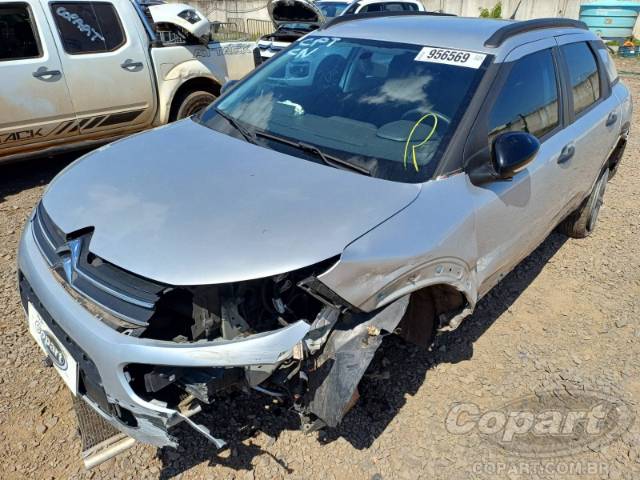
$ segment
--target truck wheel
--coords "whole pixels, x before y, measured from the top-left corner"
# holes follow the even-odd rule
[[[604,193],[606,188],[609,174],[609,170],[605,169],[594,186],[587,200],[574,212],[567,217],[559,226],[559,231],[572,238],[584,238],[590,235],[595,227],[600,208],[603,202]]]
[[[183,119],[198,113],[205,108],[216,99],[216,96],[209,92],[203,91],[187,91],[180,94],[176,99],[170,117],[170,121],[173,121]]]

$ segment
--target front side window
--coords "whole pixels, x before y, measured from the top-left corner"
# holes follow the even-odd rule
[[[5,4],[0,4],[0,62],[5,61],[34,58],[40,57],[42,53],[40,49],[34,22],[29,7],[26,3],[7,3]]]
[[[512,68],[491,112],[489,124],[489,137],[491,142],[498,134],[509,131],[522,131],[530,133],[539,139],[559,125],[559,112],[558,91],[555,66],[551,50],[544,50],[526,56],[516,61]]]
[[[51,4],[52,14],[65,51],[71,55],[94,53],[101,53],[115,51],[125,43],[125,34],[116,10],[112,4],[101,2],[85,2],[81,3],[65,2],[56,2]]]
[[[560,46],[569,70],[569,78],[572,91],[574,109],[574,113],[578,115],[597,101],[600,97],[600,85],[597,65],[596,60],[589,46],[584,42],[580,42]]]
[[[474,55],[480,58],[474,68],[452,65],[420,55],[422,46],[366,40],[311,36],[302,40],[293,48],[274,58],[223,97],[202,114],[200,121],[211,128],[231,134],[226,117],[231,117],[248,130],[272,134],[319,148],[325,153],[365,168],[372,176],[404,182],[421,182],[430,178],[485,68],[482,63],[483,55]],[[317,156],[284,148],[282,144],[257,135],[260,144],[268,148],[283,149],[289,154],[321,163]]]

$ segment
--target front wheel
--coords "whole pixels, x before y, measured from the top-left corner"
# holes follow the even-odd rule
[[[170,121],[179,120],[197,114],[205,108],[216,99],[216,96],[209,92],[203,91],[187,91],[176,98],[175,106],[172,110]]]
[[[598,215],[601,207],[609,176],[609,170],[606,168],[598,179],[586,201],[575,211],[566,218],[558,227],[561,232],[572,238],[584,238],[590,235],[594,230]]]

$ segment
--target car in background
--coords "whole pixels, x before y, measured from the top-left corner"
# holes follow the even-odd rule
[[[426,11],[421,1],[417,0],[354,0],[340,15],[353,15],[362,13],[377,12],[411,12]]]
[[[350,2],[331,0],[323,0],[316,2],[308,0],[269,0],[267,7],[269,14],[276,29],[273,33],[262,36],[258,41],[259,57],[260,61],[266,61],[298,39],[317,29],[328,21],[340,16],[362,14],[374,12],[421,12],[425,11],[423,4],[418,0],[358,0]]]
[[[0,163],[81,148],[93,147],[121,137],[192,115],[213,101],[226,81],[240,78],[255,67],[255,42],[211,42],[210,22],[203,13],[186,4],[155,1],[112,0],[108,2],[89,0],[73,0],[62,2],[0,0],[0,71],[3,77],[0,92]]]

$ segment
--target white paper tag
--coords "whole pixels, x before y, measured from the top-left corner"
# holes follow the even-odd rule
[[[433,47],[427,46],[428,47],[423,47],[414,60],[417,61],[443,64],[459,66],[477,69],[481,66],[486,56],[485,54],[460,50]]]

